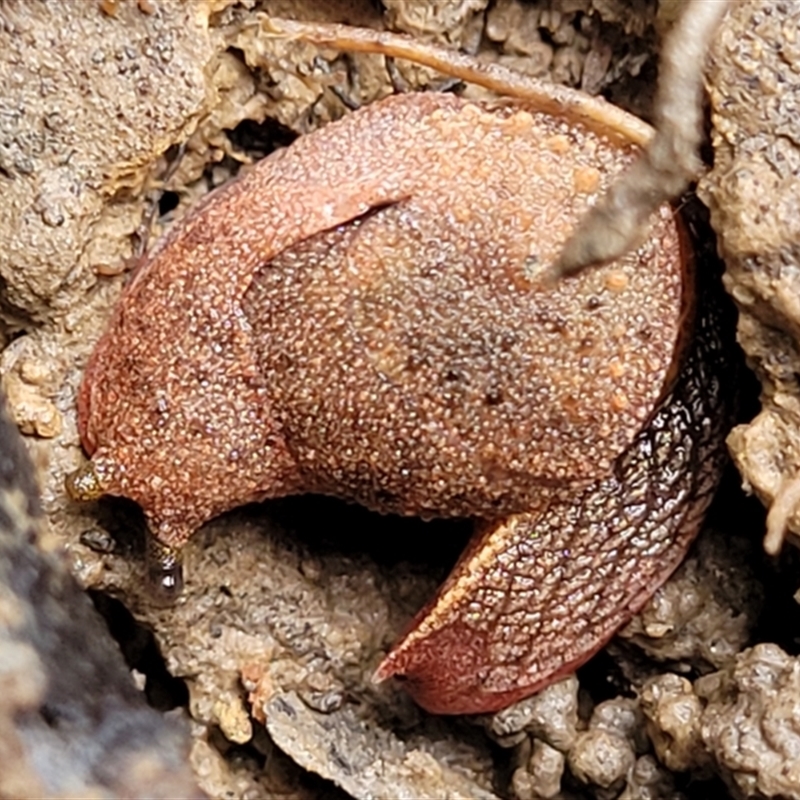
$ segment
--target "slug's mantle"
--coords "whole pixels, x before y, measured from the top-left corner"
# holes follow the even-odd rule
[[[79,399],[79,432],[92,460],[90,488],[139,501],[159,542],[176,549],[207,519],[250,500],[309,491],[333,494],[381,511],[428,516],[472,516],[485,519],[454,574],[378,671],[381,677],[404,674],[415,697],[430,710],[453,713],[494,710],[528,694],[589,657],[674,569],[695,531],[712,479],[698,500],[684,485],[654,506],[640,491],[648,472],[686,467],[640,456],[627,476],[640,482],[632,493],[622,484],[624,453],[635,451],[677,377],[689,314],[687,262],[672,213],[662,208],[637,253],[549,289],[536,282],[581,215],[635,153],[631,144],[517,103],[474,104],[449,95],[425,94],[389,98],[295,142],[205,199],[163,239],[124,292],[87,368]],[[598,516],[603,481],[627,517]],[[530,606],[537,593],[552,605]],[[603,538],[604,518],[616,534]],[[600,574],[611,592],[598,592]]]

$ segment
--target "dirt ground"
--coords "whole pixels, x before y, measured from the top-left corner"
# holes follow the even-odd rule
[[[328,498],[293,498],[241,509],[207,524],[188,546],[185,590],[175,606],[160,606],[144,582],[144,520],[135,505],[117,499],[81,506],[65,495],[64,477],[83,463],[74,408],[82,371],[114,303],[141,254],[201,197],[268,153],[366,103],[402,91],[449,90],[478,99],[486,91],[458,84],[423,67],[264,35],[264,14],[400,31],[607,98],[647,120],[654,94],[658,46],[680,4],[663,0],[295,0],[41,0],[0,0],[0,331],[0,374],[11,417],[23,435],[40,484],[45,524],[40,547],[58,552],[105,620],[149,706],[164,715],[201,791],[211,798],[412,797],[625,798],[800,797],[800,665],[798,654],[797,553],[791,545],[775,560],[763,554],[764,509],[741,485],[767,504],[792,488],[800,461],[798,247],[796,203],[800,148],[792,86],[800,69],[799,12],[791,2],[735,2],[714,47],[708,74],[711,170],[699,185],[727,267],[726,286],[739,310],[738,336],[751,370],[742,381],[740,423],[728,441],[734,460],[704,530],[683,566],[608,647],[575,675],[498,714],[463,719],[425,714],[396,686],[370,682],[379,659],[448,572],[470,534],[466,524],[382,517]],[[0,773],[30,761],[34,781],[44,750],[6,724],[0,707]],[[80,757],[58,763],[66,776],[51,796],[75,796],[88,784]],[[37,796],[20,767],[18,783],[0,784],[0,796]],[[35,677],[22,657],[9,668],[22,688]]]

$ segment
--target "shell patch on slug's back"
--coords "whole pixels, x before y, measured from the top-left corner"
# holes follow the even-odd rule
[[[665,389],[681,328],[683,281],[678,234],[668,209],[655,216],[651,235],[639,251],[614,264],[545,290],[536,281],[584,210],[633,157],[633,149],[516,103],[476,104],[449,95],[416,94],[394,97],[360,110],[265,159],[239,179],[212,194],[171,231],[125,291],[88,365],[79,403],[81,435],[107,491],[140,502],[158,539],[177,546],[208,518],[254,498],[317,490],[354,499],[376,509],[428,515],[497,515],[531,506],[544,487],[603,476],[640,429]]]

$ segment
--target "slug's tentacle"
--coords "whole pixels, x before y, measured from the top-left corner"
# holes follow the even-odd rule
[[[681,375],[651,420],[617,462],[613,475],[580,492],[557,494],[542,512],[515,516],[499,524],[482,526],[444,585],[381,664],[375,679],[399,676],[419,704],[435,713],[473,713],[495,711],[528,695],[580,666],[609,640],[679,565],[699,528],[727,458],[724,440],[732,415],[736,368],[731,355],[733,344],[722,339],[722,318],[730,313],[709,264],[700,265],[700,320]]]

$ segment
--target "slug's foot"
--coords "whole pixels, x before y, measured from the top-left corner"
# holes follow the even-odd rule
[[[179,549],[164,544],[151,535],[148,539],[146,558],[146,569],[147,583],[155,603],[166,606],[174,603],[182,592],[184,584],[183,579],[183,564],[182,553]]]

